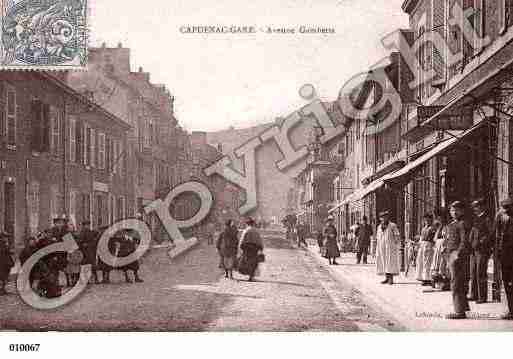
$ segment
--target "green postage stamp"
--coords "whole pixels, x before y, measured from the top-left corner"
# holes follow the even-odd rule
[[[28,69],[43,70],[76,69],[85,68],[87,61],[88,9],[88,0],[0,0],[1,6],[0,69]]]

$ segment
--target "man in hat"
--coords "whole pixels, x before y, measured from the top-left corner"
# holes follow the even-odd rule
[[[385,275],[385,279],[380,283],[393,285],[393,277],[399,274],[400,269],[399,265],[400,233],[396,224],[390,221],[390,215],[388,211],[384,211],[380,213],[380,223],[378,226],[376,234],[377,245],[376,252],[376,267],[378,275]]]
[[[454,312],[447,315],[446,319],[466,319],[466,312],[470,310],[467,297],[469,280],[470,258],[471,247],[468,237],[468,232],[464,220],[464,207],[463,203],[459,201],[454,201],[450,207],[450,213],[452,220],[447,226],[446,234],[447,238],[448,263],[451,279],[451,288],[453,300]]]
[[[500,263],[502,278],[507,300],[508,312],[501,319],[513,320],[513,236],[513,198],[509,198],[501,202],[502,211],[497,215],[496,222],[495,258]]]
[[[50,237],[53,241],[57,242],[61,242],[64,240],[64,236],[69,233],[68,226],[68,220],[65,214],[61,216],[58,216],[53,219],[53,227],[49,230]],[[54,255],[54,263],[55,267],[59,272],[64,271],[67,266],[67,253],[58,253]],[[69,279],[66,275],[68,287],[70,285]]]
[[[306,247],[308,247],[308,245],[305,238],[306,238],[307,230],[306,226],[303,222],[302,220],[298,220],[298,223],[296,227],[297,240],[298,248],[299,248],[303,245]]]
[[[14,265],[14,261],[12,260],[11,253],[8,242],[9,236],[7,233],[0,231],[0,295],[3,295],[7,294],[5,287],[8,281],[11,269]]]
[[[373,234],[372,226],[368,222],[367,216],[363,216],[362,223],[356,230],[357,246],[357,264],[361,264],[360,263],[363,258],[363,264],[367,264],[367,258],[371,242],[371,238]]]
[[[330,265],[338,265],[335,259],[340,257],[340,251],[338,246],[337,239],[338,234],[336,229],[334,225],[334,218],[330,215],[326,220],[326,224],[322,231],[323,234],[325,250],[324,257],[328,259]]]
[[[492,224],[490,219],[486,212],[484,199],[479,199],[471,203],[475,217],[470,234],[470,242],[472,249],[470,260],[471,292],[471,300],[476,300],[476,304],[487,303],[488,281],[488,277],[487,273],[488,267],[488,263],[490,258],[492,245]]]
[[[95,284],[99,284],[98,273],[97,275],[98,268],[97,255],[97,251],[99,239],[98,232],[91,230],[91,223],[88,219],[82,222],[81,230],[79,234],[79,245],[83,253],[84,258],[82,263],[86,265],[91,265],[92,275],[92,279]]]

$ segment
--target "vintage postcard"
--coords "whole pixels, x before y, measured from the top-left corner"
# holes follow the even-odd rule
[[[87,63],[87,51],[88,23],[87,0],[1,0],[1,15],[0,69],[56,70],[63,69],[84,68]]]
[[[513,328],[513,139],[513,1],[405,0],[166,1],[4,0],[1,7],[0,80],[0,331],[5,332],[304,332],[511,332]],[[38,342],[8,342],[10,354],[40,350]]]

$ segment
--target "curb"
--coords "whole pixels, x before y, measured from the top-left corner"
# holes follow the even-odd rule
[[[353,287],[361,293],[367,303],[377,308],[394,320],[407,331],[418,330],[411,325],[411,321],[409,317],[399,314],[393,304],[384,299],[370,290],[363,288],[358,281],[335,270],[324,263],[319,255],[317,248],[313,248],[310,244],[307,249],[308,253],[314,258],[317,263],[327,270],[336,279],[344,281]]]

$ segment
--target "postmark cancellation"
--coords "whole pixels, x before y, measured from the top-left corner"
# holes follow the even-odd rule
[[[0,0],[1,6],[1,11],[0,69],[24,69],[41,70],[78,69],[85,68],[87,61],[88,7],[88,0]]]

